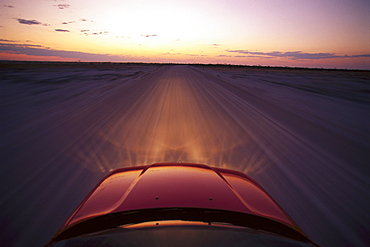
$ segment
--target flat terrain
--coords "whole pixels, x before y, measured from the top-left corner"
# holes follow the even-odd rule
[[[324,246],[369,246],[370,216],[370,176],[369,172],[370,150],[370,71],[339,71],[209,66],[122,64],[103,64],[83,65],[77,64],[24,64],[0,65],[0,112],[1,116],[0,147],[0,227],[0,245],[23,246],[45,244],[95,185],[112,169],[168,161],[198,162],[245,172],[261,184],[298,224],[313,241]]]

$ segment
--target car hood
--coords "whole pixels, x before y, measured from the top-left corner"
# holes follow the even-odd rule
[[[109,227],[128,224],[148,222],[155,220],[184,220],[210,222],[225,222],[233,225],[265,230],[277,234],[305,241],[309,241],[300,228],[268,194],[264,189],[248,176],[241,172],[199,164],[187,163],[158,163],[153,165],[122,168],[113,171],[104,178],[92,191],[64,224],[61,229],[54,238],[56,240],[69,237],[73,237],[79,234],[102,230],[102,226]]]

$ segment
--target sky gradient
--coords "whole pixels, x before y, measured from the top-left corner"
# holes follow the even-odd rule
[[[0,60],[82,61],[145,62],[214,63],[253,65],[363,69],[370,69],[370,1],[366,0],[279,0],[275,1],[261,0],[183,0],[97,0],[93,1],[77,0],[0,0]]]

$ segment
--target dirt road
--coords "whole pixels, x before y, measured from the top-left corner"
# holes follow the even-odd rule
[[[140,66],[121,70],[117,69],[103,70],[81,68],[74,69],[68,68],[16,71],[6,70],[2,78],[0,112],[3,116],[1,136],[1,183],[0,212],[1,224],[0,243],[20,246],[29,244],[38,246],[47,242],[63,222],[98,181],[112,169],[167,161],[194,162],[238,170],[246,173],[258,181],[314,241],[325,246],[369,245],[369,168],[369,104],[320,94],[284,85],[282,76],[268,71],[264,74],[233,73],[188,66],[154,66],[148,69]],[[290,80],[304,81],[299,74]],[[272,78],[270,82],[264,79],[267,75]]]

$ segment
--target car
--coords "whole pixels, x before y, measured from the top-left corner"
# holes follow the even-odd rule
[[[193,163],[157,163],[145,166],[128,167],[117,169],[109,173],[87,196],[46,246],[247,246],[259,246],[263,245],[274,246],[317,246],[304,233],[299,227],[266,191],[252,179],[242,172]]]

